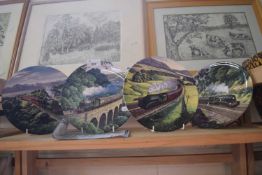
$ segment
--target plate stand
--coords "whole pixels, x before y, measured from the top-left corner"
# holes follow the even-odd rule
[[[52,135],[53,137],[54,138],[58,140],[86,140],[97,139],[108,138],[121,137],[125,138],[129,137],[130,132],[128,130],[124,130],[114,131],[114,128],[112,132],[111,132],[99,134],[86,134],[82,131],[84,130],[82,128],[80,133],[80,131],[76,131],[68,130],[69,121],[68,118],[61,119],[58,125],[54,131]]]

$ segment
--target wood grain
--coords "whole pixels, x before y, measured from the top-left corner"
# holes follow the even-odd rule
[[[247,164],[246,149],[246,145],[244,144],[236,144],[238,145],[233,145],[232,148],[233,161],[232,168],[232,175],[247,175]]]
[[[21,175],[36,175],[36,170],[35,161],[37,153],[38,152],[30,151],[22,151],[21,156],[21,173],[22,171]]]
[[[219,145],[249,143],[262,142],[262,128],[258,126],[254,126],[252,127],[246,127],[231,129],[210,129],[188,128],[185,130],[180,130],[172,132],[162,133],[152,133],[151,131],[141,128],[130,129],[132,135],[128,138],[100,139],[96,140],[74,140],[60,141],[53,139],[51,135],[35,135],[23,134],[2,138],[0,140],[0,150],[79,150],[120,149],[145,148],[159,148],[182,147],[186,146]]]
[[[228,153],[223,153],[225,154],[217,154],[195,155],[190,155],[168,156],[158,156],[136,157],[129,157],[107,158],[84,158],[52,159],[36,159],[36,167],[39,168],[46,168],[62,166],[84,167],[89,166],[102,166],[100,165],[107,166],[121,166],[144,165],[171,165],[182,164],[205,163],[232,163],[233,159],[232,155]]]
[[[15,161],[14,174],[15,175],[21,175],[21,163],[22,159],[21,161],[22,154],[21,156],[22,152],[20,151],[16,151],[14,154]]]

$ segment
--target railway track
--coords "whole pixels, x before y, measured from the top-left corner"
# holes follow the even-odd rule
[[[211,118],[219,123],[229,123],[233,121],[233,120],[237,120],[241,115],[244,112],[245,108],[244,106],[240,106],[232,108],[222,106],[218,106],[210,105],[199,104],[199,108],[203,109],[202,110],[208,118]]]

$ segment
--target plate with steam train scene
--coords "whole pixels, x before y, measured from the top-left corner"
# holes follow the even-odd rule
[[[40,66],[33,66],[24,69],[15,73],[11,79],[7,81],[4,89],[2,95],[2,103],[4,112],[10,122],[17,128],[24,132],[28,131],[28,133],[35,134],[47,134],[53,132],[57,124],[57,119],[63,115],[62,107],[59,105],[59,101],[61,93],[61,88],[66,79],[66,75],[59,71],[53,68]]]
[[[128,72],[125,80],[124,89],[124,97],[128,110],[136,119],[140,123],[147,128],[156,131],[163,132],[172,131],[182,127],[186,123],[190,120],[197,108],[198,102],[198,94],[196,86],[194,84],[194,79],[192,78],[187,70],[170,59],[154,57],[145,58],[136,63]]]
[[[62,92],[61,104],[65,115],[69,116],[70,123],[83,132],[89,134],[100,134],[113,131],[125,123],[128,119],[130,115],[126,107],[123,102],[122,95],[123,97],[123,92],[124,74],[118,69],[111,66],[98,65],[94,66],[90,66],[86,64],[79,67],[69,76],[64,85]]]
[[[220,62],[211,65],[199,71],[198,75],[195,76],[196,83],[199,93],[199,104],[198,109],[192,120],[193,124],[203,128],[220,128],[229,126],[234,124],[245,111],[247,108],[252,98],[252,92],[253,90],[251,77],[249,75],[240,65],[233,63],[224,62]]]
[[[2,103],[2,91],[5,85],[6,80],[2,79],[0,79],[0,116],[4,115],[3,114]]]

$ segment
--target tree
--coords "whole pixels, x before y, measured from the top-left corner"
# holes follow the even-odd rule
[[[3,34],[5,34],[4,29],[0,23],[0,46],[3,46],[4,42],[5,35]]]
[[[196,32],[205,24],[207,24],[208,20],[208,16],[204,14],[196,14],[192,15],[165,15],[163,19],[164,21],[164,26],[167,49],[167,57],[174,58],[178,59],[176,60],[181,60],[181,57],[179,51],[179,47],[182,43],[191,33]]]
[[[227,25],[231,28],[233,28],[233,26],[239,23],[237,18],[232,14],[228,14],[224,15],[223,19],[224,17],[224,21],[225,25]]]
[[[72,15],[66,14],[61,16],[60,16],[57,21],[53,26],[51,30],[49,31],[45,40],[42,52],[43,57],[43,61],[48,61],[50,58],[50,54],[66,54],[73,51],[78,50],[88,49],[91,47],[93,31],[90,27],[88,27],[84,24],[80,23],[78,18],[74,18]]]

